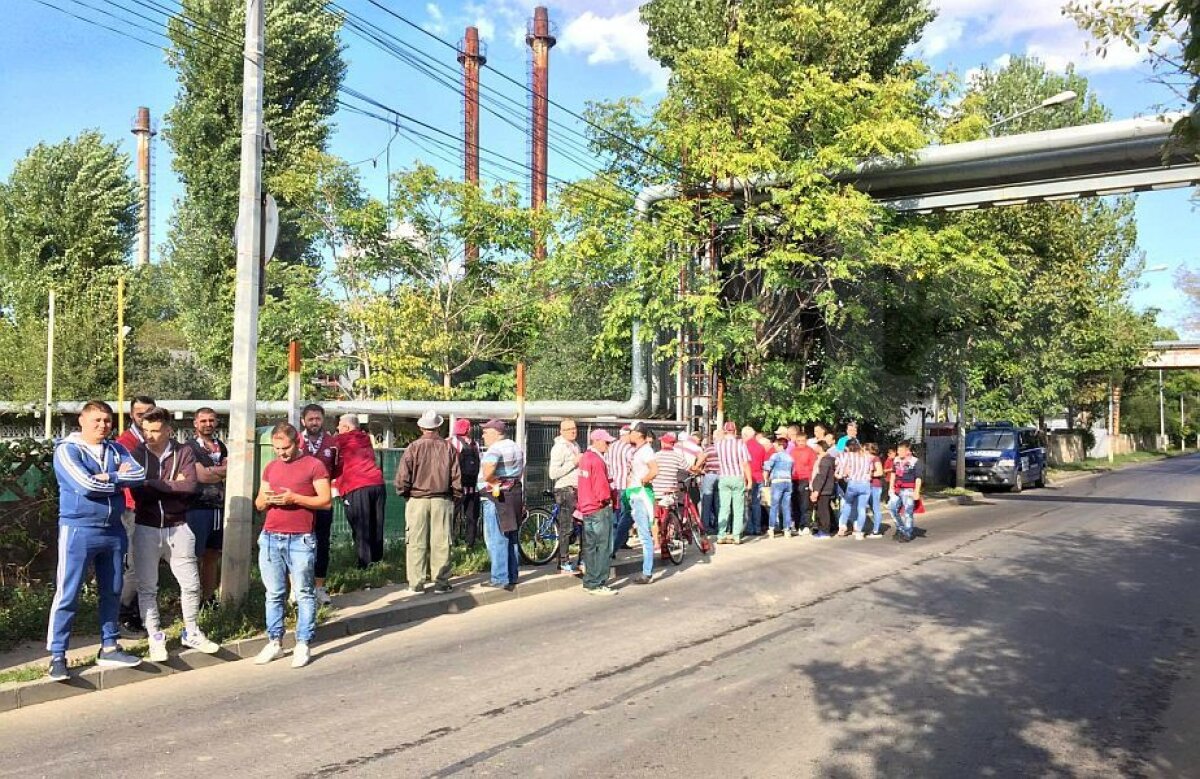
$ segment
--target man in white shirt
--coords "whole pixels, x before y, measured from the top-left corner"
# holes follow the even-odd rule
[[[633,577],[632,582],[639,584],[650,584],[652,579],[655,549],[652,526],[654,513],[654,499],[651,485],[658,471],[654,449],[649,445],[648,426],[643,422],[631,424],[629,442],[634,448],[631,465],[624,493],[630,508],[630,512],[642,542],[643,568],[641,573]]]

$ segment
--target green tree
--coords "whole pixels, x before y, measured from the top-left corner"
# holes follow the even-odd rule
[[[9,178],[0,185],[0,384],[7,399],[29,401],[43,398],[49,289],[57,292],[56,363],[55,398],[74,398],[107,395],[116,387],[115,290],[117,274],[124,272],[136,229],[137,189],[128,172],[131,160],[96,131],[88,131],[57,144],[39,144],[16,164]]]
[[[991,242],[1004,256],[1010,268],[1013,295],[999,299],[987,326],[964,332],[971,342],[954,343],[954,357],[970,374],[972,410],[981,418],[1034,422],[1069,409],[1100,409],[1110,375],[1138,362],[1151,337],[1143,319],[1129,308],[1128,297],[1141,263],[1131,198],[1117,198],[999,208],[946,217],[974,240]],[[1016,57],[1002,69],[983,68],[969,88],[945,133],[958,139],[983,134],[985,128],[1067,89],[1079,95],[1076,101],[999,125],[995,134],[1012,134],[1106,121],[1110,117],[1085,80],[1071,68],[1061,74],[1048,71],[1038,59]]]
[[[970,243],[956,226],[913,225],[834,177],[867,156],[902,154],[926,143],[931,85],[923,67],[902,57],[931,15],[925,2],[766,0],[724,4],[654,0],[643,9],[653,52],[674,70],[668,93],[649,122],[657,155],[675,163],[661,168],[686,195],[656,207],[652,221],[638,224],[622,202],[610,206],[582,196],[570,211],[565,239],[574,244],[554,258],[562,286],[608,285],[601,349],[619,349],[635,317],[647,325],[644,332],[687,333],[698,348],[697,360],[728,377],[727,406],[740,416],[770,423],[846,415],[895,416],[902,402],[922,389],[925,380],[895,345],[898,318],[910,313],[892,304],[910,287],[936,283],[963,291],[1004,282],[1004,263],[988,246]],[[727,197],[707,197],[711,182],[734,176],[747,181],[766,174],[779,182],[760,198],[748,198],[746,188]],[[933,330],[905,331],[902,339],[919,354],[929,348]],[[610,193],[621,180],[620,169],[587,186]],[[962,295],[940,305],[970,306],[980,295]],[[679,344],[668,343],[660,352],[673,357]]]
[[[172,292],[180,326],[195,357],[215,381],[211,391],[227,392],[231,342],[235,253],[232,238],[238,210],[242,79],[243,61],[240,44],[244,29],[244,4],[238,0],[183,0],[182,14],[170,20],[168,62],[176,70],[179,86],[175,104],[167,115],[164,136],[174,152],[173,165],[183,184],[185,193],[173,216],[168,241]],[[267,55],[264,92],[264,117],[278,150],[264,158],[264,187],[271,192],[281,177],[301,164],[309,153],[324,150],[329,137],[337,90],[346,71],[339,41],[340,17],[307,0],[276,0],[269,4],[266,22]],[[299,214],[288,199],[281,197],[281,232],[275,255],[282,265],[315,265],[311,235],[305,233]],[[261,342],[267,350],[287,347],[267,340],[294,330],[295,308],[284,303],[265,306],[261,314]],[[278,302],[303,271],[278,271],[268,276],[269,293]],[[264,359],[260,381],[272,385],[276,371],[271,359]],[[283,316],[290,321],[272,322],[274,316]]]

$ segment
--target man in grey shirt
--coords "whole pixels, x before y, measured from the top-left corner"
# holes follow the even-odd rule
[[[573,525],[578,496],[577,492],[579,477],[578,465],[582,454],[577,443],[577,426],[574,420],[567,418],[560,423],[560,429],[550,453],[548,475],[554,482],[555,500],[559,507],[559,511],[557,519],[559,540],[558,554],[559,572],[569,574],[578,573],[569,558],[569,540]]]

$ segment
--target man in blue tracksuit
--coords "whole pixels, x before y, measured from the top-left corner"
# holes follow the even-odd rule
[[[90,401],[84,405],[79,420],[81,431],[72,434],[58,444],[54,454],[54,466],[60,492],[58,558],[55,595],[50,611],[47,642],[51,656],[49,677],[59,681],[67,680],[66,652],[80,594],[89,565],[94,567],[98,587],[102,645],[96,664],[111,667],[132,667],[140,664],[140,658],[121,651],[117,643],[119,602],[123,581],[122,559],[129,541],[120,518],[124,509],[123,488],[140,485],[145,480],[145,472],[124,447],[108,439],[112,429],[113,410],[103,401]]]

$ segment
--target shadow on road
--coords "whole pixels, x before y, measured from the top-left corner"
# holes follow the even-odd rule
[[[1143,775],[1151,765],[1165,775],[1183,776],[1198,769],[1151,756],[1175,679],[1190,672],[1200,646],[1196,625],[1178,616],[1200,612],[1200,598],[1193,592],[1200,560],[1200,506],[1187,502],[1021,495],[1020,500],[1123,503],[1166,509],[1104,536],[1060,529],[1049,544],[1032,547],[1012,536],[995,539],[1013,552],[986,558],[987,565],[971,554],[933,558],[876,592],[872,606],[898,617],[884,632],[887,638],[866,653],[831,661],[826,656],[792,666],[811,679],[823,721],[837,723],[838,732],[815,776],[1022,776]]]

